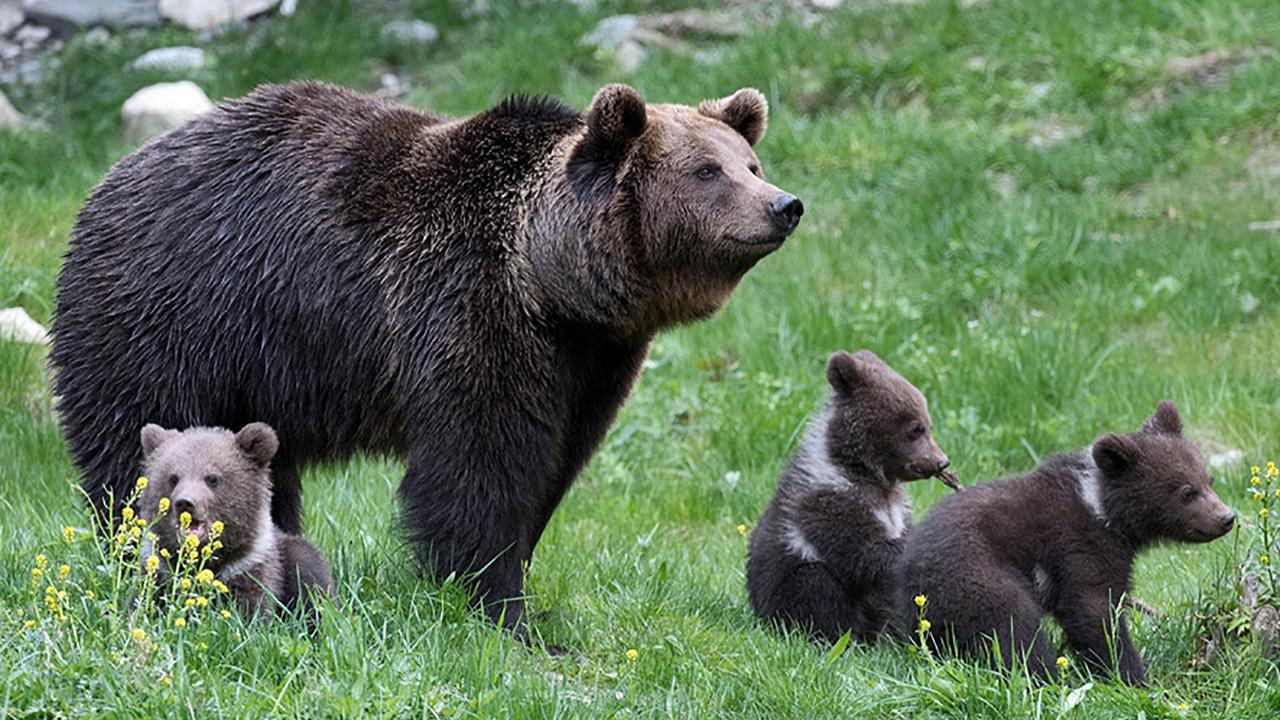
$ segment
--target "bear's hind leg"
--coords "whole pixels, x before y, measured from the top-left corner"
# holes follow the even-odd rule
[[[864,640],[866,618],[849,600],[844,589],[825,568],[817,564],[806,564],[800,566],[781,582],[775,591],[771,604],[771,617],[808,633],[812,636],[834,644],[845,632],[852,632],[855,639]]]
[[[296,462],[289,458],[278,455],[272,465],[271,475],[272,480],[271,515],[275,525],[286,533],[297,535],[302,533],[302,503],[300,471]]]

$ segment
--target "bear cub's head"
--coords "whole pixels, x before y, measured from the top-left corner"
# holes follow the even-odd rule
[[[949,466],[949,460],[934,440],[927,402],[918,389],[869,350],[861,350],[853,354],[843,351],[834,352],[827,362],[827,376],[833,391],[827,441],[832,461],[842,466],[861,469],[883,485],[938,476]]]
[[[702,101],[697,107],[675,104],[648,104],[636,90],[620,83],[601,87],[585,114],[585,132],[570,153],[569,171],[576,187],[587,195],[604,199],[606,207],[592,226],[604,236],[624,242],[610,252],[633,260],[647,282],[660,289],[667,306],[657,311],[659,325],[683,322],[711,314],[724,302],[742,275],[759,260],[779,247],[796,228],[805,209],[799,199],[768,182],[754,148],[766,131],[768,104],[761,92],[747,87],[720,99]]]
[[[273,429],[264,423],[251,423],[236,433],[220,428],[198,427],[179,432],[148,423],[141,431],[145,475],[149,481],[139,501],[138,515],[148,521],[159,518],[154,528],[160,547],[176,553],[188,534],[195,535],[201,544],[209,542],[213,522],[222,522],[221,549],[211,556],[210,563],[214,568],[247,552],[257,536],[271,530],[262,526],[270,521],[271,482],[268,465],[278,449],[278,439]],[[183,513],[190,514],[190,523],[184,531],[179,521]],[[162,499],[167,499],[168,511],[161,512]]]
[[[1182,423],[1175,403],[1163,400],[1140,430],[1129,434],[1104,433],[1091,446],[1092,457],[1101,474],[1102,512],[1110,523],[1126,530],[1138,542],[1169,540],[1187,542],[1206,542],[1226,534],[1234,525],[1236,513],[1223,503],[1211,487],[1213,481],[1198,450],[1182,436]]]

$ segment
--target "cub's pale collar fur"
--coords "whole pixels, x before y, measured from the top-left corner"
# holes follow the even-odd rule
[[[217,574],[222,581],[227,582],[251,570],[269,558],[276,548],[276,529],[270,514],[269,501],[263,505],[258,515],[257,527],[251,546],[245,555],[221,568]]]

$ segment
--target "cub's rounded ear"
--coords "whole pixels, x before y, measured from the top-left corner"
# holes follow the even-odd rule
[[[597,148],[618,150],[626,147],[645,130],[647,119],[647,107],[644,98],[633,88],[624,84],[608,84],[597,91],[586,114],[586,122],[589,139]]]
[[[1177,407],[1172,401],[1164,400],[1158,404],[1154,414],[1146,420],[1142,428],[1143,432],[1177,435],[1182,435],[1182,424]]]
[[[142,429],[140,435],[144,456],[149,457],[163,444],[180,433],[176,430],[169,430],[155,424],[147,424]]]
[[[835,352],[829,357],[827,365],[827,375],[829,383],[838,394],[850,395],[859,387],[867,383],[874,364],[881,362],[874,354],[866,350],[861,350],[853,354],[840,350]]]
[[[268,424],[256,422],[245,426],[234,436],[237,447],[250,459],[260,466],[266,466],[274,457],[278,448],[278,439],[276,433]]]
[[[735,130],[744,137],[752,147],[764,136],[767,126],[768,104],[764,94],[753,88],[743,88],[730,96],[715,100],[706,100],[698,105],[699,114],[719,120]]]
[[[1095,464],[1102,470],[1110,474],[1122,472],[1130,467],[1139,459],[1140,450],[1130,437],[1113,433],[1105,433],[1092,444],[1092,454]]]

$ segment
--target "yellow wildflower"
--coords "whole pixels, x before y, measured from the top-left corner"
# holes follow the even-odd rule
[[[126,506],[121,511],[121,515],[122,519],[125,523],[129,523],[133,521],[134,515],[134,511],[132,507]]]
[[[37,624],[35,620],[28,620],[23,623],[24,628],[29,629],[34,628]]]
[[[92,590],[86,590],[85,592],[85,596],[89,599],[95,599],[96,595],[95,594]]]
[[[1251,475],[1258,475],[1260,472],[1260,468],[1257,466],[1251,466]]]
[[[58,570],[60,578],[64,580],[68,577],[71,569],[67,564],[60,565]]]
[[[39,583],[43,574],[42,568],[37,567],[36,568],[32,568],[31,573],[32,585],[40,584]]]
[[[192,584],[190,579],[185,577],[180,579],[179,584],[181,589],[185,590],[190,588]]]
[[[75,528],[68,526],[63,528],[63,534],[64,540],[68,543],[74,542],[75,536]]]
[[[153,554],[146,559],[145,566],[148,573],[155,573],[158,569],[160,561],[158,557]]]
[[[213,580],[213,586],[221,593],[225,593],[229,592],[229,587],[219,580]]]
[[[1059,656],[1056,661],[1056,664],[1059,669],[1064,670],[1069,666],[1069,659],[1064,656]]]
[[[138,642],[142,642],[146,640],[147,636],[144,630],[140,628],[136,628],[132,630],[131,635],[133,639]]]
[[[160,682],[162,685],[167,687],[171,685],[171,678],[166,675],[161,677]]]
[[[927,597],[922,594],[914,597],[914,601],[917,607],[924,607],[927,601]]]
[[[740,536],[744,536],[747,528],[745,524],[737,524],[737,530]]]
[[[171,557],[171,554],[168,549],[164,548],[160,548],[160,555],[167,559]]]
[[[195,597],[196,603],[199,607],[206,607],[209,602],[208,598],[202,596],[200,596],[196,598]]]
[[[140,528],[147,526],[147,521],[142,518],[137,518],[134,523]]]
[[[194,533],[186,535],[185,542],[188,548],[192,548],[193,549],[198,546],[199,542],[199,538]]]
[[[184,529],[190,525],[192,520],[190,513],[183,511],[179,516],[179,520],[180,526]]]
[[[197,575],[197,580],[202,583],[207,584],[211,583],[214,578],[213,570],[207,569],[202,569]]]
[[[201,651],[206,650],[207,650],[208,646],[205,642],[200,642],[196,644],[196,649]]]
[[[230,611],[224,609],[220,613],[222,618],[229,618],[232,616],[231,615]]]
[[[919,628],[921,632],[928,632],[931,628],[931,622],[927,619],[921,619],[919,624]]]
[[[164,497],[159,500],[158,507],[159,512],[164,513],[169,509],[170,505],[170,501],[168,497]]]
[[[1259,517],[1264,519],[1268,517],[1270,513],[1268,508],[1265,507],[1260,509],[1258,513]]]
[[[187,556],[190,561],[194,561],[198,560],[198,554],[196,550],[191,550]]]
[[[148,484],[148,478],[144,476],[140,476],[136,481],[135,485],[137,490],[140,491],[144,490]]]
[[[638,651],[633,648],[626,651],[625,655],[628,661],[635,661],[638,657]]]
[[[1265,498],[1265,494],[1261,491],[1255,490],[1253,493],[1253,498],[1257,501],[1261,501]]]
[[[187,598],[183,605],[186,607],[193,607],[196,602],[194,598]]]
[[[1255,486],[1259,486],[1261,483],[1261,479],[1257,475],[1253,475],[1250,480],[1251,485]]]
[[[175,619],[173,623],[173,627],[180,629],[186,626],[186,620],[180,617]]]
[[[46,556],[43,554],[38,554],[35,558],[36,566],[43,569],[46,566],[47,560]]]
[[[214,521],[211,525],[210,529],[211,531],[211,537],[215,537],[221,534],[224,529],[224,525],[222,521]]]
[[[1262,554],[1259,559],[1260,563],[1264,565],[1268,565],[1270,561],[1269,555],[1265,554]]]

